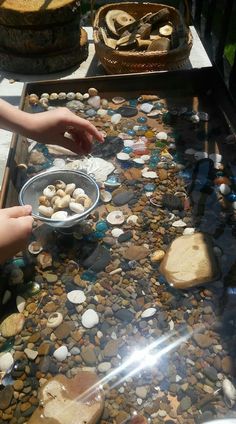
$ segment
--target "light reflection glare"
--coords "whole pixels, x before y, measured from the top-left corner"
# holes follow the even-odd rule
[[[112,385],[108,385],[110,390],[118,386],[141,371],[152,367],[156,365],[156,363],[171,351],[175,349],[183,343],[187,341],[192,336],[193,332],[188,332],[184,335],[180,337],[175,331],[171,331],[166,335],[161,337],[142,349],[133,352],[122,365],[113,370],[107,375],[80,395],[75,399],[71,401],[71,404],[76,401],[80,403],[92,402],[94,397],[97,397],[98,393],[97,392],[102,390],[105,384],[111,383],[115,376],[116,378],[126,370],[126,373]],[[170,342],[169,338],[176,338],[174,341]],[[56,414],[55,418],[59,418],[59,414]],[[160,346],[164,344],[165,342],[165,346]],[[166,344],[168,340],[168,344]]]

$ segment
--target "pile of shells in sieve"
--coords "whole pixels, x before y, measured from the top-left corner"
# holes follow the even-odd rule
[[[78,187],[73,183],[66,184],[66,183],[60,180],[56,180],[53,184],[49,185],[43,190],[43,194],[39,198],[39,205],[38,210],[39,214],[45,217],[50,218],[56,220],[66,220],[70,215],[77,214],[81,214],[92,205],[92,201],[90,197],[85,193],[83,189]]]
[[[161,8],[158,12],[152,13],[148,13],[139,19],[135,19],[131,14],[119,9],[113,9],[107,12],[105,19],[105,25],[99,28],[99,34],[105,45],[113,49],[122,50],[135,50],[158,51],[167,51],[174,49],[187,42],[187,32],[185,26],[181,21],[176,25],[171,18],[168,8]]]

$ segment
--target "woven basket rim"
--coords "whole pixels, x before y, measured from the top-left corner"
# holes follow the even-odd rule
[[[124,51],[113,49],[109,47],[103,42],[99,36],[99,20],[103,11],[106,9],[108,10],[113,7],[122,8],[122,5],[135,5],[140,6],[140,3],[136,2],[125,2],[121,3],[110,3],[99,8],[95,16],[93,29],[94,35],[94,42],[96,47],[102,49],[104,53],[110,54],[114,54],[117,58],[124,59],[129,57],[134,58],[157,57],[163,57],[167,56],[170,57],[177,54],[187,47],[191,48],[193,40],[192,34],[190,28],[185,24],[188,31],[188,39],[186,43],[168,51],[149,51],[151,52],[143,51]],[[181,16],[178,10],[171,6],[158,3],[142,2],[142,5],[151,5],[151,7],[162,6],[172,10],[176,15]]]

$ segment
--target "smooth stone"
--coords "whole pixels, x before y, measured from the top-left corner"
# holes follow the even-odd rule
[[[119,228],[114,228],[113,230],[112,228],[111,235],[116,238],[117,238],[122,234],[125,232],[121,229]]]
[[[97,110],[97,114],[98,116],[103,117],[107,115],[107,110],[101,108]]]
[[[121,243],[125,242],[131,239],[133,235],[131,231],[125,231],[127,232],[123,232],[123,234],[121,234],[118,238],[118,242]]]
[[[113,114],[115,115],[112,115],[111,119],[111,123],[115,125],[116,125],[120,122],[122,117],[121,114],[117,113]]]
[[[131,200],[133,199],[134,195],[133,191],[122,191],[124,192],[117,193],[117,194],[113,196],[113,203],[117,206],[121,206],[127,203]]]
[[[85,116],[92,117],[93,117],[97,115],[97,113],[95,109],[88,109],[85,114],[87,115]]]
[[[135,391],[137,396],[142,399],[146,399],[148,391],[147,387],[143,386],[139,386],[137,387],[136,387]]]
[[[130,155],[128,153],[122,152],[118,152],[116,156],[118,160],[122,161],[126,161],[130,160]]]
[[[132,117],[133,117],[137,115],[138,114],[138,110],[136,108],[128,106],[122,106],[118,108],[117,112],[123,116],[121,117],[127,117],[125,118]]]
[[[92,151],[92,155],[101,158],[105,159],[110,157],[119,152],[123,149],[124,145],[123,139],[117,136],[106,136],[103,143],[99,142],[94,142],[93,144]]]
[[[159,140],[167,140],[168,136],[166,132],[160,131],[162,132],[158,132],[156,135],[156,138]]]
[[[161,250],[156,250],[151,256],[150,260],[152,261],[150,262],[157,262],[161,261],[164,257],[165,255],[165,251]]]
[[[98,367],[97,366],[99,372],[104,373],[108,372],[111,368],[111,363],[109,362],[103,362],[99,364]]]
[[[20,333],[23,328],[25,321],[25,316],[20,313],[15,313],[5,318],[5,320],[1,323],[0,327],[0,331],[3,337],[7,337],[6,338],[14,336]]]
[[[38,351],[27,348],[25,348],[24,351],[25,355],[26,353],[27,358],[31,360],[35,360],[36,359],[38,355]]]
[[[153,314],[154,316],[156,312],[156,308],[149,308],[145,310],[144,310],[141,315],[141,318],[148,318],[153,316]]]
[[[0,391],[0,411],[3,411],[7,409],[10,405],[14,394],[14,390],[12,386],[8,385],[1,390]]]
[[[183,232],[183,235],[191,235],[195,233],[195,228],[189,227],[190,228],[185,228]]]
[[[129,323],[133,321],[134,315],[129,309],[123,309],[125,308],[121,309],[120,309],[114,313],[115,317],[120,320]]]
[[[70,424],[74,423],[79,424],[96,424],[100,420],[104,407],[104,397],[100,387],[97,375],[90,371],[78,371],[75,377],[70,379],[61,374],[49,379],[39,390],[39,406],[35,411],[29,420],[27,424],[38,424],[42,421],[60,424]]]
[[[122,256],[126,259],[130,261],[134,260],[138,261],[145,258],[149,255],[150,252],[149,251],[146,247],[142,246],[131,245],[126,249],[123,252]]]
[[[6,372],[11,369],[12,365],[13,365],[14,361],[12,354],[9,352],[7,352],[0,355],[0,371]]]
[[[90,97],[87,101],[87,103],[95,109],[99,109],[101,104],[101,100],[100,96],[94,96]]]
[[[107,344],[106,344],[104,348],[103,353],[104,358],[109,358],[116,357],[118,353],[118,351],[119,345],[118,340],[109,340]]]
[[[86,365],[91,366],[95,365],[97,362],[97,358],[94,347],[89,345],[87,346],[83,346],[81,350],[81,356],[84,361]]]
[[[231,188],[226,184],[220,184],[219,189],[220,193],[224,195],[226,195],[230,193],[231,192]]]
[[[209,347],[212,346],[212,338],[207,335],[203,334],[198,334],[198,333],[193,335],[193,338],[196,343],[200,348],[204,349]]]
[[[84,110],[84,104],[78,100],[73,100],[71,101],[70,101],[66,103],[66,107],[71,110],[74,111]]]
[[[86,301],[86,297],[83,291],[81,290],[74,290],[68,293],[67,292],[67,297],[70,302],[74,304],[81,304],[85,302]]]
[[[18,310],[21,314],[24,311],[26,303],[25,299],[21,296],[18,295],[16,298],[17,311]]]
[[[168,283],[177,288],[183,289],[200,285],[213,281],[219,276],[219,271],[217,262],[214,253],[210,237],[206,234],[200,233],[194,233],[193,235],[183,236],[179,237],[173,241],[164,258],[160,266],[160,271],[164,276]]]
[[[83,313],[82,318],[82,324],[84,327],[89,329],[94,327],[95,326],[99,323],[99,317],[97,313],[97,312],[92,309],[88,309]]]
[[[142,103],[140,107],[140,110],[145,113],[147,114],[151,112],[154,107],[154,105],[150,103]]]
[[[105,190],[101,190],[103,191],[100,191],[100,200],[104,203],[108,203],[112,200],[112,196],[110,192]]]
[[[66,346],[60,346],[59,348],[55,350],[53,354],[54,358],[58,360],[59,361],[63,361],[67,358],[68,354],[68,350]]]

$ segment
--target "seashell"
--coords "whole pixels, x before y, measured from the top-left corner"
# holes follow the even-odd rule
[[[42,94],[41,95],[41,100],[43,98],[48,100],[49,98],[49,93],[44,93]]]
[[[219,189],[220,193],[224,195],[226,195],[230,193],[231,191],[230,187],[228,186],[230,185],[224,184],[220,184]]]
[[[103,108],[107,108],[109,104],[108,100],[103,98],[102,100],[101,98],[101,105]]]
[[[70,202],[71,198],[69,194],[68,194],[63,197],[59,197],[59,199],[57,199],[54,203],[55,207],[58,209],[64,209],[68,207]]]
[[[80,214],[84,212],[85,210],[84,206],[82,204],[74,202],[70,202],[69,205],[70,210],[75,213],[78,214]]]
[[[21,296],[18,295],[16,298],[17,311],[18,310],[21,314],[24,311],[26,303],[25,299]]]
[[[64,190],[60,189],[58,189],[56,193],[56,197],[57,196],[60,198],[64,197],[65,195],[66,197],[66,194]],[[54,202],[55,204],[55,201]]]
[[[81,304],[85,302],[86,301],[86,297],[83,291],[81,290],[74,290],[67,293],[67,298],[71,303],[76,304]]]
[[[28,251],[33,255],[38,255],[41,251],[42,253],[43,248],[42,243],[41,245],[40,241],[33,241],[29,244],[28,249]]]
[[[112,102],[115,104],[121,104],[125,102],[126,100],[126,99],[122,97],[117,96],[112,98]]]
[[[83,195],[85,194],[84,190],[81,188],[76,188],[73,193],[72,196],[75,200],[78,196]]]
[[[60,220],[58,221],[63,221],[67,219],[68,215],[69,214],[65,211],[56,211],[58,212],[54,212],[51,217],[51,219]]]
[[[117,15],[116,14],[115,20],[115,24],[116,24],[121,27],[123,27],[130,24],[134,23],[135,21],[134,17],[129,14],[129,13],[122,11],[123,12]]]
[[[127,219],[127,221],[125,221],[129,224],[133,224],[136,225],[138,221],[138,216],[136,215],[130,215]]]
[[[111,233],[114,238],[118,238],[120,235],[124,233],[124,231],[122,229],[118,228],[114,228],[111,232]]]
[[[0,355],[0,371],[5,372],[9,371],[12,368],[14,361],[13,357],[10,352],[7,352]]]
[[[183,232],[183,235],[190,235],[194,234],[195,230],[195,228],[189,227],[187,228],[185,228]]]
[[[92,309],[89,309],[85,311],[82,316],[82,324],[85,328],[89,328],[89,329],[94,327],[95,326],[99,323],[99,317],[97,313],[97,312]]]
[[[84,93],[83,95],[83,99],[86,100],[88,100],[90,96],[89,97],[89,93]]]
[[[81,195],[76,198],[76,203],[79,203],[84,206],[85,209],[89,208],[91,206],[92,202],[92,200],[85,194],[83,195]]]
[[[62,361],[63,361],[67,358],[68,354],[68,350],[66,346],[60,346],[59,348],[55,350],[53,354],[54,358],[61,362]]]
[[[83,95],[82,93],[78,92],[76,93],[75,94],[75,99],[81,101],[83,101],[84,100]]]
[[[109,203],[111,201],[112,197],[111,193],[105,190],[102,190],[100,193],[100,198],[103,203]]]
[[[98,94],[98,90],[96,88],[92,88],[92,87],[88,89],[88,93],[91,97],[99,95]]]
[[[54,312],[50,314],[47,321],[47,327],[51,328],[55,328],[59,326],[63,321],[63,315],[59,312]]]
[[[51,206],[50,200],[45,196],[40,196],[38,200],[39,200],[39,204],[42,205],[46,206],[47,207]]]
[[[181,220],[174,221],[172,224],[172,226],[177,228],[182,227],[186,227],[187,224],[182,220],[180,219]]]
[[[65,193],[71,195],[74,191],[76,189],[76,185],[73,183],[69,183],[71,184],[67,184],[65,189]]]
[[[228,379],[224,379],[222,384],[222,388],[226,405],[230,408],[231,408],[235,405],[236,397],[236,390],[234,386],[230,380]]]
[[[43,191],[43,195],[47,197],[49,199],[51,199],[54,195],[55,197],[56,191],[56,189],[54,185],[48,185]]]
[[[75,93],[73,92],[68,92],[66,96],[67,99],[70,100],[74,100],[75,98]]]
[[[49,99],[53,101],[53,100],[57,100],[58,98],[58,94],[56,93],[51,93],[49,97]]]
[[[60,92],[58,95],[58,100],[65,100],[66,98],[66,93],[64,92]]]
[[[44,215],[42,216],[48,217],[50,218],[54,212],[53,208],[51,207],[47,207],[43,205],[40,205],[38,208],[38,210],[39,214]]]
[[[153,316],[156,312],[156,308],[149,308],[145,310],[144,310],[141,315],[141,318],[148,318]]]
[[[157,133],[156,136],[157,140],[163,140],[163,141],[167,140],[168,136],[166,132],[162,131],[161,131]]]
[[[106,218],[107,222],[112,225],[121,225],[124,221],[124,217],[123,212],[119,210],[116,210],[109,213]]]
[[[141,157],[139,158],[134,158],[133,161],[136,165],[141,167],[142,166],[146,163],[145,162]]]
[[[145,179],[146,178],[154,179],[158,177],[156,172],[154,171],[148,171],[147,167],[146,169],[145,167],[142,171],[142,175]]]
[[[39,100],[39,104],[45,109],[48,109],[48,99],[44,98],[42,98]]]
[[[130,155],[128,153],[120,152],[116,154],[116,156],[118,160],[122,161],[126,161],[130,159]]]
[[[55,186],[56,190],[61,190],[59,189],[64,190],[65,190],[66,186],[66,183],[61,180],[57,180],[52,184]],[[54,160],[54,164],[56,167],[56,165]]]
[[[172,25],[168,24],[166,25],[165,25],[159,28],[159,31],[160,35],[167,37],[171,35],[173,33],[173,29]]]
[[[39,101],[39,97],[35,94],[30,94],[29,97],[29,104],[33,105],[37,105]]]

